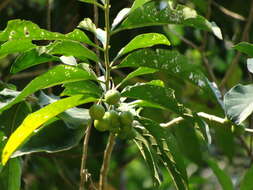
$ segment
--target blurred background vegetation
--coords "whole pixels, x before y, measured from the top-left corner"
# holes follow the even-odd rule
[[[211,81],[215,80],[220,85],[231,63],[236,62],[232,73],[222,89],[226,91],[236,84],[241,83],[249,83],[251,77],[246,68],[246,56],[239,54],[230,47],[241,41],[252,41],[253,37],[250,32],[252,28],[249,22],[250,8],[253,0],[177,0],[177,2],[196,9],[198,13],[206,17],[211,21],[215,21],[222,31],[224,40],[220,40],[210,34],[196,29],[172,25],[163,27],[148,27],[119,33],[112,38],[111,51],[112,56],[131,39],[138,34],[149,32],[160,32],[165,34],[171,41],[173,49],[177,49],[195,64],[203,65],[203,70]],[[0,0],[0,30],[4,29],[8,21],[12,19],[21,19],[30,20],[43,28],[62,33],[67,33],[73,30],[83,18],[88,17],[93,19],[93,5],[85,4],[76,0]],[[77,190],[79,183],[79,171],[81,159],[82,142],[71,150],[54,154],[40,153],[26,156],[23,161],[23,167],[22,186],[23,190]],[[138,189],[149,190],[153,189],[151,177],[147,167],[134,144],[124,141],[118,140],[113,155],[109,180],[111,184],[111,189],[118,189],[122,190],[129,189],[133,190]],[[219,164],[228,172],[236,184],[243,175],[243,171],[250,165],[251,160],[247,157],[247,153],[244,148],[244,140],[235,138],[232,132],[216,125],[211,127],[213,138],[210,147],[211,153],[219,160]],[[195,111],[202,111],[224,117],[222,110],[204,94],[189,84],[184,83],[156,72],[156,74],[136,79],[133,82],[160,78],[176,90],[176,96],[189,107],[193,107]],[[201,189],[206,190],[221,189],[210,169],[198,162],[198,157],[192,162],[188,159],[195,157],[187,154],[195,154],[194,150],[185,154],[190,178],[191,189]],[[43,64],[14,75],[9,74],[10,66],[15,59],[16,55],[11,55],[0,60],[0,75],[1,81],[13,84],[20,90],[33,78],[47,69],[48,65]],[[93,130],[90,143],[88,162],[88,171],[93,174],[93,182],[97,183],[107,135]],[[170,121],[173,115],[154,109],[148,108],[143,110],[142,114],[160,122]],[[111,0],[111,21],[120,10],[131,5],[134,0]],[[123,78],[129,70],[113,72],[116,81]],[[167,180],[161,189],[172,189],[171,181]],[[100,12],[99,26],[103,27],[104,21],[102,12]],[[60,87],[53,89],[54,94],[59,95],[62,90]],[[187,149],[187,142],[182,141],[181,149]],[[207,62],[213,72],[213,77],[208,71]],[[178,138],[188,139],[183,136],[179,134]],[[245,141],[252,140],[251,137],[246,137]],[[94,37],[87,32],[91,39]],[[248,28],[244,27],[248,23]]]

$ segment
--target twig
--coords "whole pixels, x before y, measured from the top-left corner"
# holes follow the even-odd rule
[[[106,148],[104,154],[103,162],[100,172],[99,189],[100,190],[106,190],[107,180],[107,176],[109,169],[109,164],[111,157],[111,156],[115,142],[115,135],[112,133],[110,133],[110,134]]]
[[[215,6],[222,12],[226,15],[238,20],[244,21],[246,20],[245,17],[244,17],[241,15],[232,11],[231,11],[215,2],[216,1],[212,1],[212,4]]]
[[[213,115],[208,114],[203,112],[201,112],[197,113],[198,116],[211,122],[217,122],[215,123],[226,124],[230,122],[227,119],[218,117]],[[179,118],[176,118],[169,122],[164,124],[161,124],[162,127],[166,128],[170,128],[174,126],[179,124],[181,122],[185,120],[185,118],[181,117],[177,117]],[[191,115],[186,115],[189,117],[194,117]]]
[[[91,129],[92,125],[90,124],[87,126],[86,133],[83,144],[82,159],[80,173],[80,177],[81,177],[80,181],[79,190],[84,190],[84,186],[87,181],[88,181],[87,170],[85,169],[86,165],[88,149],[88,144],[91,132]]]
[[[242,53],[238,52],[237,53],[232,62],[230,66],[225,74],[225,75],[220,85],[220,88],[223,89],[224,89],[225,86],[232,73],[233,73],[235,68],[239,61],[241,54]],[[252,24],[253,18],[253,0],[251,2],[251,6],[248,18],[244,28],[243,33],[241,39],[241,41],[244,41],[248,39],[248,34]]]

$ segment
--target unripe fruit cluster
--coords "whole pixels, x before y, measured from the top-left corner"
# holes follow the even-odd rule
[[[89,113],[91,117],[94,121],[94,126],[97,130],[102,132],[107,131],[109,131],[113,133],[118,134],[118,137],[122,139],[131,139],[135,137],[135,131],[132,126],[133,120],[134,120],[133,116],[130,111],[125,111],[121,112],[114,110],[105,111],[104,107],[101,105],[94,105],[90,107]]]

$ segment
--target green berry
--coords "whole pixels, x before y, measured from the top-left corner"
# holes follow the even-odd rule
[[[119,103],[121,95],[120,92],[114,89],[107,91],[105,95],[105,102],[109,104],[110,105],[115,105]]]
[[[104,118],[109,120],[110,124],[110,130],[114,132],[117,132],[120,127],[121,123],[120,122],[120,117],[118,113],[119,112],[113,111],[115,110],[111,110],[107,112],[106,111]]]
[[[110,126],[109,120],[103,119],[99,120],[95,120],[94,123],[94,127],[99,131],[103,132],[108,130]]]
[[[122,124],[127,126],[131,126],[133,122],[134,118],[131,112],[127,111],[125,111],[120,114],[120,119]]]
[[[94,104],[94,105],[90,107],[89,111],[90,117],[94,120],[98,120],[102,119],[105,113],[105,110],[103,106],[102,105],[98,105]]]

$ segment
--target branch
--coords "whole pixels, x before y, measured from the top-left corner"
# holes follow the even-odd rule
[[[112,133],[110,133],[110,134],[106,148],[104,154],[103,162],[100,172],[99,189],[100,190],[106,190],[107,180],[107,176],[109,169],[109,164],[111,157],[111,156],[115,142],[115,135]]]
[[[86,169],[85,170],[86,165],[88,148],[88,144],[91,132],[91,128],[92,126],[93,125],[89,124],[86,130],[86,134],[84,139],[83,146],[82,159],[80,173],[81,180],[80,181],[79,190],[84,190],[84,186],[85,184],[88,180],[88,173]]]
[[[226,118],[222,118],[212,115],[202,112],[197,113],[198,116],[211,122],[214,122],[222,124],[226,124],[231,123]],[[174,126],[179,124],[180,123],[186,119],[182,117],[177,117],[179,118],[176,118],[167,123],[163,124],[160,125],[165,128],[170,128]],[[191,115],[186,115],[189,117],[194,117]]]
[[[225,75],[220,85],[220,87],[222,90],[225,86],[228,80],[234,71],[235,68],[238,63],[241,56],[241,53],[239,52],[238,51],[232,62],[230,66],[225,74]],[[242,36],[241,41],[247,41],[248,37],[248,34],[252,24],[253,18],[253,0],[251,2],[251,6],[248,18],[244,28]]]
[[[212,1],[212,4],[215,6],[222,12],[226,15],[238,20],[245,21],[246,19],[246,18],[239,14],[229,10],[215,2],[216,1]]]

